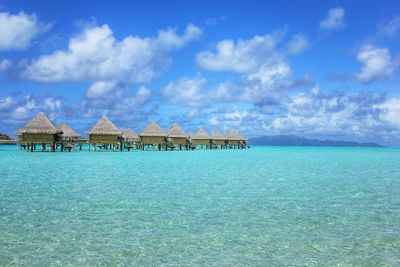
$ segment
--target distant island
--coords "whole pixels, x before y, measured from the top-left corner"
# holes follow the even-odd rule
[[[261,145],[270,146],[329,146],[346,147],[344,146],[351,147],[382,147],[381,145],[374,143],[362,143],[350,141],[343,141],[325,140],[309,139],[302,137],[290,135],[278,135],[274,136],[264,136],[256,138],[250,138],[249,140],[251,145],[256,145],[263,146]]]

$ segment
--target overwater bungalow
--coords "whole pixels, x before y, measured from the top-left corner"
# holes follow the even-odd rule
[[[223,136],[219,130],[214,130],[211,136],[212,148],[226,148],[226,137]]]
[[[119,149],[122,151],[122,145],[121,147],[122,139],[122,132],[104,115],[95,125],[92,129],[87,132],[89,137],[88,144],[88,150],[90,151],[93,144],[93,150],[96,150],[97,146],[106,150],[110,149],[114,150]]]
[[[187,136],[183,129],[176,123],[173,123],[167,133],[167,149],[169,146],[172,150],[173,149],[176,147],[174,146],[178,146],[180,150],[187,145]]]
[[[193,138],[195,134],[191,131],[187,134],[187,141],[186,139],[187,144],[186,145],[186,149],[192,150],[196,148],[196,145],[193,139]]]
[[[61,150],[66,150],[70,151],[74,148],[77,146],[74,144],[80,137],[81,136],[70,127],[66,124],[65,123],[61,123],[56,127],[62,134]],[[80,142],[79,147],[79,149],[82,150],[82,145]]]
[[[71,127],[64,123],[60,123],[56,128],[61,132],[62,132],[62,140],[65,141],[75,141],[79,139],[80,138],[80,134],[79,134],[72,129]]]
[[[250,146],[250,145],[247,138],[243,136],[240,132],[238,132],[239,140],[240,138],[239,143],[239,147],[242,148],[249,148]]]
[[[211,142],[210,144],[211,139],[207,132],[206,132],[204,128],[200,128],[193,137],[193,140],[197,147],[206,148],[210,148]]]
[[[36,150],[36,145],[39,144],[41,145],[41,150],[45,152],[49,144],[50,151],[54,152],[56,149],[56,143],[61,141],[61,137],[62,133],[58,130],[56,128],[43,112],[39,112],[36,116],[23,127],[19,132],[23,141],[25,147],[28,151],[32,151]]]
[[[153,121],[150,121],[149,123],[140,134],[140,138],[143,151],[147,146],[147,148],[150,146],[155,147],[155,146],[160,150],[164,148],[165,148],[167,134],[163,131],[159,125]]]
[[[226,143],[228,148],[242,148],[243,142],[244,144],[245,139],[243,136],[242,137],[238,131],[236,131],[228,130],[225,135],[226,139]]]
[[[140,146],[140,138],[132,129],[128,128],[128,129],[122,131],[122,135],[124,140],[124,147],[129,151],[131,150],[129,149],[139,148]]]

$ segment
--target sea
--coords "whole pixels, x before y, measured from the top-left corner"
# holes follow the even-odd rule
[[[375,148],[357,147],[254,147],[250,149],[175,151],[90,152],[86,150],[69,152],[25,152],[14,146],[1,145],[0,150],[0,266],[400,266],[400,148],[380,147]]]

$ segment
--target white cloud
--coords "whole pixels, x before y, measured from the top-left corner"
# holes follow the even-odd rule
[[[12,62],[12,61],[8,59],[2,59],[4,60],[0,60],[0,71],[4,71],[7,70],[10,66],[11,68]]]
[[[127,81],[137,83],[150,81],[168,68],[171,62],[169,53],[174,50],[179,49],[188,43],[199,38],[202,32],[199,28],[191,24],[188,24],[183,35],[178,35],[175,29],[170,28],[165,30],[160,30],[157,36],[152,38],[142,38],[135,36],[129,36],[120,41],[116,40],[111,30],[107,24],[100,27],[94,27],[85,29],[81,34],[71,39],[67,51],[60,50],[49,55],[45,55],[40,57],[27,66],[23,73],[23,77],[28,79],[46,82],[60,81],[105,80],[112,80]]]
[[[46,113],[50,119],[53,119],[60,114],[62,106],[61,100],[55,97],[47,96],[39,96],[29,95],[21,96],[16,95],[12,96],[7,96],[0,99],[0,123],[6,125],[16,126],[21,126],[25,123],[35,114],[40,111],[42,111]]]
[[[11,96],[7,96],[7,97],[0,98],[0,111],[3,111],[9,109],[13,105],[15,104],[15,100]]]
[[[400,98],[391,98],[384,102],[385,103],[375,105],[375,108],[378,108],[382,110],[380,114],[381,119],[388,122],[395,127],[399,129],[400,129]]]
[[[378,28],[378,34],[386,36],[391,37],[395,36],[400,33],[400,16],[396,16],[391,19],[391,20],[384,24],[379,25]]]
[[[179,36],[174,28],[170,28],[165,30],[161,30],[158,32],[158,36],[155,42],[160,48],[161,49],[172,50],[181,48],[190,42],[198,39],[202,34],[202,30],[196,26],[192,24],[188,24],[183,35]]]
[[[382,96],[369,93],[355,95],[339,94],[341,93],[324,94],[317,90],[312,90],[309,92],[303,92],[295,95],[288,100],[284,105],[284,112],[281,111],[273,116],[270,124],[267,130],[272,134],[281,134],[281,133],[313,136],[338,137],[343,136],[351,138],[360,137],[377,137],[381,138],[386,135],[391,133],[392,126],[386,122],[395,120],[395,114],[399,115],[398,102],[394,103],[390,100],[388,101]],[[385,111],[386,107],[391,111]]]
[[[293,36],[287,45],[287,50],[289,54],[299,54],[303,52],[309,47],[309,43],[307,37],[303,34],[297,34]]]
[[[327,16],[321,21],[320,20],[319,26],[321,30],[332,30],[341,28],[345,26],[344,18],[345,14],[345,12],[344,8],[340,7],[335,7],[337,8],[331,8],[328,12]]]
[[[218,110],[213,112],[212,116],[209,118],[208,123],[212,126],[217,127],[224,132],[228,130],[233,129],[245,132],[252,135],[256,134],[260,134],[265,135],[267,126],[265,121],[266,119],[265,115],[262,114],[255,111],[251,111],[245,107],[240,107],[233,105]]]
[[[257,71],[244,76],[243,79],[243,91],[240,98],[245,101],[258,102],[267,100],[267,98],[274,98],[278,97],[282,92],[282,88],[286,87],[290,84],[291,70],[289,65],[279,57],[274,57],[264,62]]]
[[[279,102],[286,89],[295,83],[291,80],[292,74],[291,68],[287,61],[286,56],[302,53],[309,45],[306,35],[300,33],[293,35],[289,42],[284,47],[280,48],[278,46],[285,34],[285,30],[281,30],[273,33],[262,36],[255,36],[247,40],[224,40],[217,43],[215,50],[206,50],[198,53],[196,58],[199,66],[204,69],[211,71],[228,71],[241,74],[239,81],[219,84],[215,90],[207,90],[208,94],[207,98],[216,101],[240,101],[269,104]]]
[[[89,99],[102,98],[106,98],[113,94],[116,88],[117,84],[117,82],[113,81],[100,81],[102,82],[97,82],[90,87],[87,92],[86,95]],[[120,91],[118,87],[117,86],[118,91]]]
[[[28,48],[31,44],[34,38],[46,31],[50,28],[50,24],[45,24],[40,22],[37,17],[34,13],[30,15],[23,12],[14,15],[7,12],[0,12],[0,50],[22,50]]]
[[[91,107],[96,108],[129,110],[131,108],[136,108],[144,103],[149,99],[151,91],[147,87],[142,86],[135,92],[127,86],[123,84],[113,81],[107,81],[105,82],[101,81],[93,84],[88,90],[86,94],[86,104]]]
[[[207,82],[205,78],[199,75],[192,79],[187,77],[182,78],[177,81],[169,83],[166,87],[161,90],[161,92],[165,97],[169,98],[171,102],[175,103],[179,103],[193,105],[199,104],[204,98],[204,88]]]
[[[87,90],[86,95],[81,104],[73,109],[72,113],[77,110],[82,111],[84,117],[89,118],[98,117],[104,114],[110,115],[111,116],[122,122],[135,121],[141,114],[143,105],[145,105],[150,100],[151,92],[148,88],[142,86],[135,90],[124,84],[114,81],[103,81],[95,83]]]
[[[291,76],[292,73],[289,65],[279,55],[268,59],[255,71],[250,73],[241,75],[238,81],[224,82],[214,85],[200,74],[192,78],[188,77],[183,77],[176,81],[169,84],[161,90],[161,94],[168,99],[171,103],[194,106],[209,105],[210,103],[241,102],[270,104],[279,102],[286,89],[292,85]]]
[[[390,52],[387,48],[381,48],[368,44],[362,46],[357,56],[358,61],[362,62],[362,67],[360,72],[356,75],[359,80],[364,83],[370,83],[379,80],[390,78],[394,75],[395,64],[392,62],[392,58]]]
[[[262,36],[256,36],[248,40],[239,39],[236,43],[232,40],[224,40],[217,43],[215,51],[208,50],[198,53],[196,57],[197,62],[200,67],[206,70],[215,71],[228,71],[240,73],[247,73],[256,70],[262,63],[265,59],[276,53],[275,49],[277,44],[285,34],[282,30],[273,34],[269,34]]]

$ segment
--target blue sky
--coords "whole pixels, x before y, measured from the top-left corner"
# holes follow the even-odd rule
[[[195,131],[201,125],[209,131],[235,129],[250,137],[264,135],[293,134],[307,137],[378,142],[384,144],[400,144],[400,90],[399,86],[400,42],[400,5],[394,1],[317,1],[304,1],[125,1],[0,1],[0,131],[10,134],[23,125],[38,111],[44,111],[56,124],[64,120],[83,135],[103,113],[107,115],[121,128],[132,128],[139,133],[150,120],[155,120],[166,130],[172,122],[178,122],[186,131]]]

